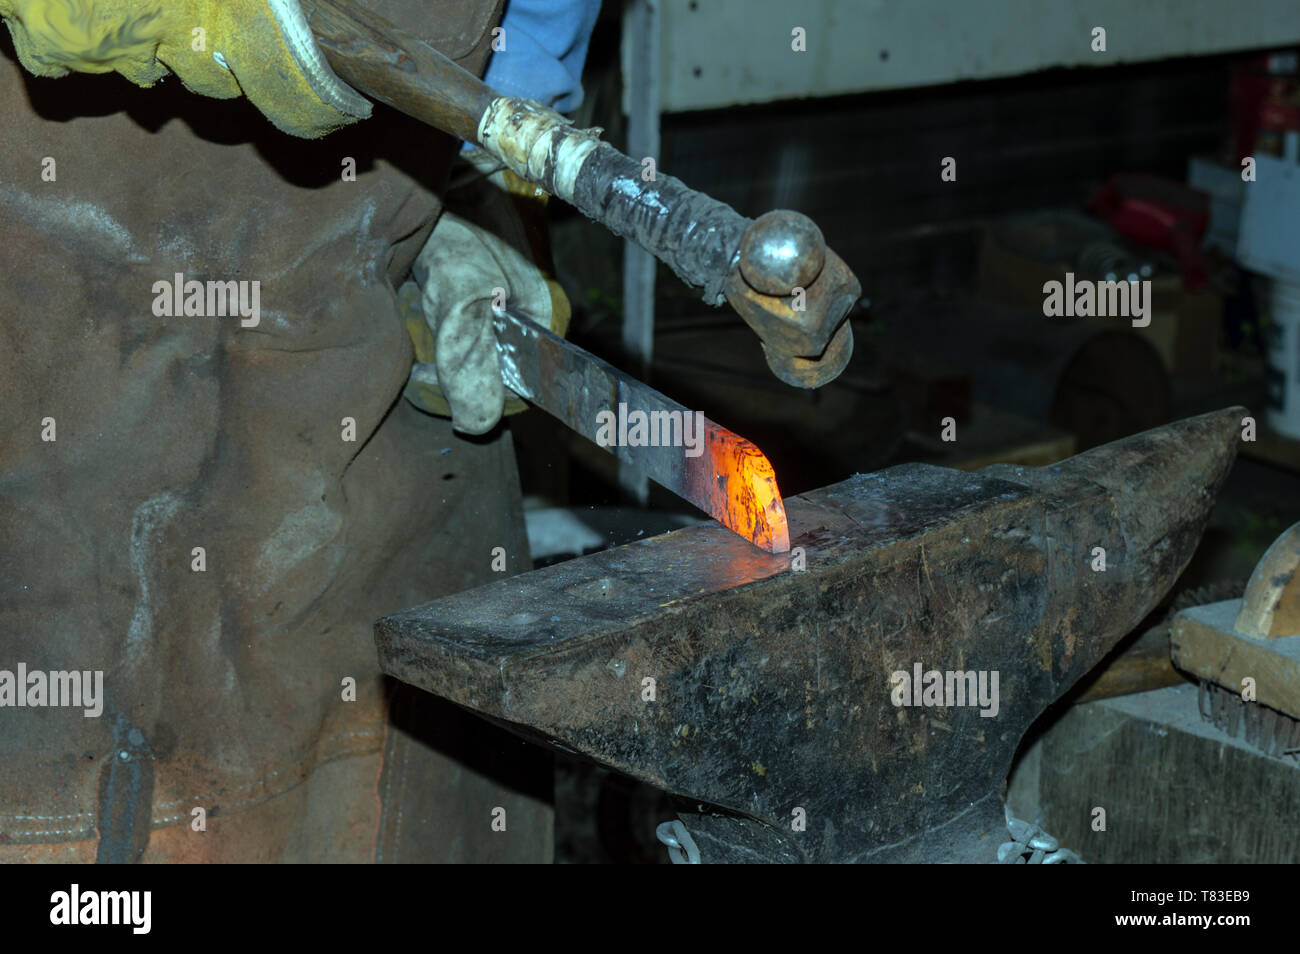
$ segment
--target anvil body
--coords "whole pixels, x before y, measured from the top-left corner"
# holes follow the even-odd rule
[[[691,527],[487,585],[384,618],[376,627],[384,671],[537,738],[722,811],[690,823],[705,861],[992,861],[1005,834],[1002,798],[1005,778],[1019,741],[1031,722],[1092,667],[1161,600],[1190,559],[1235,452],[1243,409],[1235,408],[1157,428],[1042,469],[997,465],[971,474],[911,463],[786,499],[793,551],[773,557],[716,525]],[[929,670],[998,673],[997,715],[982,715],[980,705],[899,705],[893,674]]]

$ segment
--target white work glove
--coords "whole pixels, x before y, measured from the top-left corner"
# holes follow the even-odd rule
[[[443,409],[431,394],[418,403],[435,413],[450,413],[455,429],[470,434],[482,434],[492,429],[502,417],[506,398],[492,323],[492,305],[504,291],[505,300],[549,326],[551,315],[550,291],[545,278],[534,264],[502,240],[451,213],[443,213],[413,268],[420,290],[420,306],[425,322],[433,337],[433,361],[418,361],[412,368],[410,383],[439,390],[448,409]]]
[[[452,212],[443,212],[413,267],[414,283],[407,282],[399,292],[399,302],[417,354],[405,392],[407,398],[426,411],[451,418],[456,430],[469,434],[483,434],[495,427],[502,415],[520,412],[528,406],[503,385],[493,327],[493,304],[504,291],[505,301],[562,336],[567,330],[570,314],[569,303],[557,282],[547,278],[531,258],[494,233]],[[511,224],[522,233],[518,198],[528,215],[545,211],[538,201],[540,191],[507,171],[498,171],[484,182],[474,212],[486,220]],[[466,157],[473,166],[492,159],[485,155]]]

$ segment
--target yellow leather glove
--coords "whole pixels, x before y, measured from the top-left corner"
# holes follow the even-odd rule
[[[336,77],[321,54],[297,0],[0,0],[0,14],[7,22],[22,64],[35,75],[58,77],[72,71],[88,73],[118,72],[140,86],[151,86],[171,71],[193,92],[216,98],[233,98],[243,94],[284,133],[313,139],[370,114],[370,103]]]

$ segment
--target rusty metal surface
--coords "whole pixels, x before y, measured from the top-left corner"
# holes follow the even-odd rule
[[[778,295],[762,292],[748,282],[744,268],[738,267],[728,278],[724,290],[730,304],[760,338],[769,368],[783,382],[799,388],[817,388],[835,379],[846,367],[852,355],[853,341],[850,323],[845,320],[861,293],[861,285],[843,260],[824,245],[817,256],[823,263],[816,276],[805,288],[800,301],[788,293]],[[749,227],[751,232],[766,221],[766,215]],[[767,215],[794,215],[786,211]],[[769,243],[755,243],[765,248]]]
[[[375,627],[381,665],[389,673],[525,733],[732,814],[696,819],[704,860],[895,861],[994,860],[1003,832],[1002,788],[1015,749],[1028,724],[1097,662],[1158,603],[1191,557],[1214,499],[1235,455],[1242,409],[1228,409],[1136,435],[1043,469],[1000,465],[968,474],[916,463],[860,477],[786,500],[794,552],[781,557],[759,552],[717,526],[692,527],[481,587],[387,617]],[[972,706],[910,707],[893,704],[891,674],[922,669],[998,672],[1000,705],[992,718]],[[796,808],[806,813],[806,831],[790,827]],[[1094,570],[1098,546],[1106,548],[1106,570]],[[644,699],[646,677],[655,679],[655,701]],[[801,547],[806,570],[794,570]]]
[[[521,397],[549,412],[564,424],[697,507],[735,533],[768,552],[781,553],[789,549],[787,518],[772,465],[756,445],[631,377],[518,312],[508,309],[493,315],[503,382]],[[642,444],[623,440],[624,421],[642,420]],[[602,415],[619,422],[615,444],[601,442]]]

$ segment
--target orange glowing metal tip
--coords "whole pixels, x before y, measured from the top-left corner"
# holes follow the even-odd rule
[[[688,492],[683,495],[730,529],[770,553],[784,553],[790,549],[788,522],[772,465],[763,453],[751,442],[705,419],[705,452],[697,458],[687,459],[685,479]],[[708,504],[701,503],[700,498],[708,499]]]
[[[613,453],[761,549],[773,554],[790,550],[787,516],[771,463],[754,444],[668,398],[514,310],[508,309],[493,316],[503,381],[521,397],[560,419],[570,428]],[[609,421],[616,419],[618,440],[611,443]],[[626,440],[629,420],[634,421],[631,440]]]

